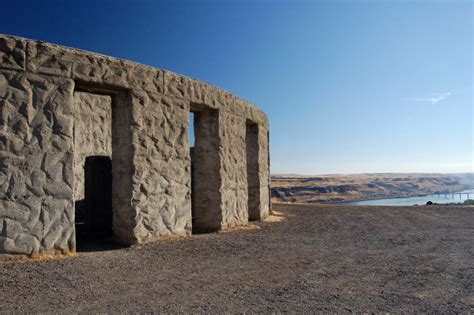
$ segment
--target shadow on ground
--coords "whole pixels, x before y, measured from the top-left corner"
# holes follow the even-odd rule
[[[76,250],[77,253],[88,253],[95,252],[110,251],[127,248],[126,247],[114,242],[111,237],[107,238],[93,237],[80,237],[77,239]]]

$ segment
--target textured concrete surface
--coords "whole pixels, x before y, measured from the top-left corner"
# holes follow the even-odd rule
[[[258,228],[230,232],[195,235],[179,240],[146,245],[141,248],[102,248],[104,251],[82,252],[74,259],[0,265],[0,309],[5,313],[222,313],[351,313],[474,313],[474,208],[450,207],[275,206],[275,210],[284,213],[285,221],[271,223],[255,221]]]
[[[75,202],[84,198],[84,171],[85,157],[93,155],[100,155],[112,157],[112,106],[111,97],[106,95],[98,95],[81,92],[75,92],[74,95],[74,196]]]
[[[248,222],[248,186],[259,187],[253,209],[261,219],[269,214],[269,193],[268,122],[264,113],[251,104],[219,88],[168,71],[79,50],[16,37],[0,35],[0,186],[0,259],[10,258],[14,255],[70,254],[74,252],[76,247],[74,228],[74,201],[83,198],[83,158],[90,155],[112,155],[112,179],[113,229],[115,241],[128,245],[146,243],[174,235],[188,235],[192,232],[191,207],[191,163],[188,134],[190,111],[199,111],[206,115],[213,113],[212,128],[207,132],[212,138],[195,139],[204,144],[201,154],[196,147],[197,155],[202,157],[196,188],[202,187],[199,202],[206,202],[205,207],[198,202],[199,224],[204,228],[219,229],[244,224]],[[258,125],[258,177],[251,183],[247,181],[246,122]]]
[[[0,252],[0,256],[6,257],[10,254],[23,254],[30,255],[68,253],[75,248],[74,240],[73,175],[73,137],[72,100],[74,85],[72,81],[66,79],[19,72],[13,72],[0,70],[0,122],[0,145],[1,151],[0,166],[0,183],[2,187],[0,191]]]

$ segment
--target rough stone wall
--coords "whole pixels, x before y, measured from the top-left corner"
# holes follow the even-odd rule
[[[132,128],[133,116],[132,112],[133,102],[133,97],[127,93],[121,92],[113,95],[112,122],[112,150],[113,154],[112,169],[112,189],[113,229],[114,239],[121,244],[135,244],[138,242],[134,228],[136,227],[139,210],[132,203],[132,185],[135,168],[133,161],[134,157],[134,149],[132,143]]]
[[[191,185],[188,137],[187,131],[188,127],[189,105],[183,101],[148,92],[133,94],[133,130],[134,162],[135,170],[133,178],[132,206],[137,210],[135,234],[138,243],[148,242],[169,234],[188,235],[191,230],[191,208],[190,189]]]
[[[83,92],[75,92],[74,95],[74,201],[84,199],[84,171],[85,157],[93,155],[102,155],[112,157],[112,101],[110,96],[106,95],[100,95]]]
[[[236,225],[242,225],[248,223],[248,191],[246,159],[246,119],[226,112],[220,112],[220,134],[221,150],[220,155],[222,158],[220,172],[220,176],[222,181],[221,188],[221,203],[220,207],[223,213],[221,226],[223,228]]]
[[[260,188],[259,192],[260,198],[260,219],[263,219],[269,216],[271,210],[270,195],[270,174],[269,159],[270,161],[269,152],[269,133],[268,129],[263,127],[259,125],[258,129],[259,149],[259,153],[258,157],[259,161],[259,176]]]
[[[2,69],[0,73],[0,200],[0,253],[24,255],[54,254],[59,253],[66,254],[75,250],[74,225],[73,190],[73,140],[72,93],[74,84],[72,80]],[[13,62],[19,54],[15,53],[11,59],[2,59]]]
[[[0,35],[0,195],[0,259],[12,254],[31,255],[51,253],[67,253],[75,251],[74,220],[74,187],[81,187],[80,176],[74,180],[74,154],[90,154],[74,148],[73,124],[93,124],[78,113],[74,95],[87,99],[86,93],[110,95],[103,99],[113,98],[112,125],[113,223],[115,240],[125,244],[145,243],[172,234],[185,235],[191,232],[191,209],[190,194],[191,176],[188,137],[188,115],[193,105],[199,104],[218,113],[213,132],[217,132],[217,138],[213,143],[215,157],[204,163],[212,164],[220,176],[215,180],[207,207],[212,209],[216,229],[245,223],[248,215],[247,197],[248,191],[246,168],[245,124],[247,120],[257,123],[259,140],[260,217],[266,217],[269,211],[268,122],[264,113],[249,103],[217,87],[167,71],[97,54],[16,37]],[[85,151],[110,154],[110,144],[95,144]],[[87,141],[76,134],[77,141],[85,148]],[[109,121],[110,113],[102,113],[103,118]],[[85,137],[92,140],[93,131]]]

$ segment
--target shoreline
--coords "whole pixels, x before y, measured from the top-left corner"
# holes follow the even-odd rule
[[[385,200],[390,199],[399,199],[408,198],[423,197],[439,195],[444,195],[464,193],[471,190],[474,197],[474,187],[472,188],[468,188],[461,191],[452,192],[446,193],[441,193],[419,194],[407,196],[382,197],[380,198],[368,198],[351,200],[343,201],[339,201],[317,202],[300,202],[296,203],[292,202],[284,202],[276,201],[273,203],[284,204],[300,204],[315,205],[319,204],[324,205],[357,205],[352,203],[367,201]],[[458,203],[453,202],[454,205]],[[449,203],[445,204],[449,206]]]
[[[335,202],[331,202],[331,203],[344,204],[349,204],[357,202],[370,201],[382,200],[395,199],[413,198],[418,197],[423,197],[434,196],[438,195],[439,196],[444,195],[461,194],[465,194],[467,190],[468,191],[472,191],[473,196],[474,194],[474,188],[468,188],[470,189],[465,189],[461,191],[451,192],[445,193],[441,193],[419,194],[406,197],[398,196],[394,197],[376,198],[365,199],[348,201]],[[454,202],[452,203],[454,204],[458,204],[459,202],[458,203]],[[448,205],[451,203],[445,203]]]
[[[431,195],[434,200],[438,195],[462,193],[466,191],[474,190],[474,174],[451,175],[441,174],[427,174],[423,173],[415,174],[395,174],[370,174],[327,176],[329,175],[312,177],[306,176],[292,176],[272,175],[272,200],[287,203],[295,202],[309,204],[340,204],[368,202],[374,200],[397,199],[390,201],[396,204],[398,199],[405,198],[424,199]],[[439,198],[440,201],[448,202],[448,200]],[[412,203],[420,203],[419,199]],[[456,202],[456,198],[449,198]]]

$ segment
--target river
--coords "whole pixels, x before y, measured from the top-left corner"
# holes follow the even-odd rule
[[[373,200],[365,200],[346,203],[353,205],[374,205],[397,206],[421,205],[425,205],[429,201],[440,204],[459,203],[464,202],[467,198],[466,193],[469,193],[469,199],[474,199],[474,189],[472,189],[454,193],[454,198],[452,194],[443,195],[445,194],[436,195],[438,194],[430,195],[413,197],[399,198],[381,199]],[[458,194],[461,193],[461,195]]]

